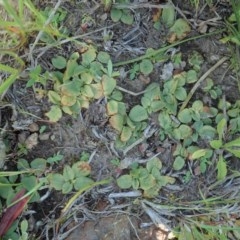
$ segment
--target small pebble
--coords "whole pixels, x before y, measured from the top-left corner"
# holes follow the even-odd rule
[[[18,134],[18,142],[21,144],[25,143],[26,140],[29,135],[29,132],[27,131],[22,131],[22,132]]]
[[[51,133],[43,133],[39,135],[39,140],[44,141],[49,140],[50,134]]]
[[[36,133],[31,134],[28,138],[27,138],[25,142],[26,148],[30,150],[35,146],[38,144],[38,134]]]
[[[39,131],[39,127],[38,124],[34,123],[33,123],[29,125],[28,128],[30,132],[38,132]]]

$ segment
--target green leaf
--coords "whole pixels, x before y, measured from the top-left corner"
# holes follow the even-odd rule
[[[202,64],[204,60],[202,55],[198,52],[197,51],[193,51],[193,53],[189,56],[188,61],[191,67],[192,65],[194,69],[194,70],[199,71],[201,68],[201,64]]]
[[[122,189],[127,189],[131,187],[132,185],[132,177],[129,175],[124,175],[120,176],[117,180],[117,185]]]
[[[14,192],[11,185],[8,180],[7,178],[3,177],[1,177],[0,180],[0,196],[5,199],[6,199]]]
[[[30,166],[27,160],[20,158],[17,162],[17,169],[20,170],[26,170],[30,168]]]
[[[52,59],[52,63],[55,68],[60,69],[64,69],[66,67],[67,63],[66,59],[65,58],[61,56],[57,56],[57,57]]]
[[[156,157],[148,161],[146,167],[149,173],[150,172],[151,172],[153,168],[157,168],[159,171],[162,167],[162,163],[159,158]]]
[[[48,97],[51,102],[55,104],[59,104],[61,100],[61,98],[59,94],[54,91],[50,91],[52,90],[48,91]]]
[[[91,171],[91,167],[88,162],[82,160],[80,161],[79,161],[73,164],[72,168],[74,173],[75,177],[87,176],[90,175]],[[87,160],[89,158],[88,156]]]
[[[27,232],[28,228],[28,221],[24,219],[25,220],[21,221],[21,232],[22,234],[26,232]]]
[[[73,187],[73,185],[69,182],[65,182],[62,186],[62,193],[65,194],[66,194],[72,191]]]
[[[68,61],[67,62],[67,66],[65,71],[63,77],[62,81],[65,82],[69,81],[74,75],[75,71],[75,70],[78,66],[78,65],[77,61],[79,57],[79,53],[78,52],[74,52],[70,57]]]
[[[65,181],[63,176],[61,174],[55,173],[57,174],[50,174],[48,178],[49,178],[50,184],[50,186],[54,188],[58,191],[61,190],[63,185]]]
[[[101,51],[100,51],[97,56],[97,58],[99,62],[107,64],[110,59],[110,55],[108,53]]]
[[[222,140],[214,140],[210,141],[210,146],[215,149],[220,149],[222,146],[223,145]]]
[[[224,148],[227,149],[225,150],[231,153],[235,156],[239,158],[240,158],[240,149]]]
[[[106,75],[103,75],[102,79],[102,83],[103,91],[105,96],[109,96],[112,93],[116,86],[116,80],[113,78]]]
[[[132,179],[132,188],[136,190],[139,188],[140,184],[138,179]]]
[[[74,185],[75,190],[79,190],[84,188],[94,183],[95,182],[91,179],[87,177],[83,176],[79,177],[78,177],[75,182]]]
[[[82,54],[82,63],[83,65],[87,65],[87,66],[91,63],[96,59],[96,50],[92,47],[90,48],[89,48],[86,52]]]
[[[110,16],[111,14],[111,18],[113,22],[117,22],[121,19],[122,13],[123,12],[119,9],[113,8],[111,10]]]
[[[63,95],[61,99],[61,103],[64,107],[65,106],[69,107],[74,105],[76,103],[77,99],[77,97],[73,95],[71,96],[64,95],[64,97]]]
[[[236,139],[231,141],[225,144],[224,143],[224,148],[237,147],[239,147],[240,149],[240,138],[238,138]]]
[[[168,176],[161,176],[158,180],[158,186],[161,187],[166,186],[168,184],[173,184],[175,182],[175,178]]]
[[[165,8],[162,9],[161,22],[168,28],[169,28],[174,24],[175,18],[175,9],[174,7],[170,5],[169,7]]]
[[[165,103],[162,101],[154,101],[150,104],[152,105],[150,106],[152,111],[155,112],[157,112],[161,110],[165,107]]]
[[[148,189],[144,190],[143,196],[146,198],[153,198],[157,196],[158,196],[158,195],[160,188],[158,185],[154,185],[154,186]]]
[[[184,38],[191,30],[191,29],[187,21],[183,19],[179,18],[180,19],[177,19],[172,27],[170,28],[170,32],[174,33],[174,35],[175,33],[178,40],[179,38],[179,40]]]
[[[120,138],[121,141],[123,142],[127,142],[130,138],[132,135],[132,131],[130,127],[124,126],[121,133]]]
[[[186,92],[185,88],[181,87],[178,87],[175,92],[175,96],[178,100],[183,101],[185,100],[187,96],[187,92]]]
[[[62,112],[60,108],[57,106],[51,106],[51,107],[50,111],[45,114],[50,120],[50,121],[55,122],[59,121],[60,120],[62,116]]]
[[[144,108],[140,105],[137,105],[135,106],[130,110],[129,117],[132,121],[139,122],[143,121],[147,119],[148,119],[148,115],[146,109]]]
[[[123,98],[123,94],[118,90],[114,90],[111,95],[111,99],[118,101],[121,101]]]
[[[107,12],[111,9],[113,1],[114,0],[102,0],[102,2],[104,6],[104,11]]]
[[[191,136],[192,134],[192,129],[188,126],[183,124],[181,125],[176,129],[174,129],[174,135],[176,132],[176,137],[174,138],[179,139],[185,139]]]
[[[111,116],[109,120],[109,122],[113,128],[120,132],[122,131],[124,121],[124,117],[122,115],[118,114]]]
[[[37,178],[34,176],[23,176],[21,180],[21,182],[23,185],[23,187],[29,191],[31,191],[37,184]]]
[[[224,134],[225,129],[227,122],[225,118],[223,118],[217,125],[217,131],[219,136],[219,140],[222,140],[222,138]]]
[[[70,166],[66,165],[64,168],[63,172],[63,176],[65,180],[66,181],[73,180],[75,176],[74,172],[72,168]]]
[[[186,81],[188,83],[193,83],[197,81],[198,79],[197,72],[194,70],[190,70],[187,72],[187,76]]]
[[[140,188],[144,190],[146,190],[152,188],[155,184],[156,186],[156,179],[152,176],[154,175],[150,174],[146,177],[142,178],[139,179],[140,184]]]
[[[185,165],[185,161],[183,157],[179,156],[177,156],[174,161],[173,165],[173,169],[177,171],[181,170],[184,166]]]
[[[78,96],[80,94],[81,84],[80,80],[72,80],[72,81],[64,83],[61,87],[61,93],[68,96]]]
[[[56,154],[54,154],[51,158],[50,156],[47,160],[46,159],[47,163],[52,164],[56,163],[62,160],[64,156],[58,153]]]
[[[195,100],[192,106],[193,110],[195,110],[197,112],[202,112],[203,110],[203,102],[199,100],[196,101]]]
[[[165,129],[166,129],[171,126],[172,121],[168,113],[165,112],[161,112],[158,117],[158,119],[160,126],[164,128]]]
[[[202,127],[199,131],[199,135],[200,135],[202,139],[210,140],[214,139],[214,138],[216,134],[216,129],[208,125],[206,125]]]
[[[189,109],[183,109],[182,111],[178,113],[178,119],[183,123],[190,123],[192,120],[191,114],[191,110]]]
[[[44,172],[46,168],[46,160],[43,158],[37,158],[33,160],[30,164],[31,168],[34,169],[41,171],[39,172]]]
[[[199,159],[200,158],[206,155],[206,153],[208,149],[200,149],[198,150],[197,150],[194,152],[193,153],[191,156],[191,160]]]
[[[107,112],[109,116],[114,115],[118,113],[118,102],[114,100],[110,100],[107,104]]]
[[[93,75],[87,72],[83,72],[82,74],[81,72],[81,79],[83,82],[83,83],[87,84],[91,84],[93,80]],[[79,93],[80,88],[81,86],[75,86],[78,87],[77,93]],[[74,84],[76,85],[76,83]]]
[[[227,174],[227,166],[225,161],[223,157],[221,156],[223,155],[221,155],[217,164],[217,180],[224,180]]]
[[[144,108],[147,109],[149,106],[150,108],[151,102],[151,101],[148,97],[144,96],[141,98],[141,103]]]
[[[89,85],[87,84],[85,85],[84,85],[81,92],[82,92],[82,94],[88,98],[90,98],[90,99],[94,97],[94,92],[90,84]]]
[[[153,70],[153,65],[151,61],[147,59],[143,60],[140,64],[140,71],[145,75],[149,75]]]
[[[161,174],[159,169],[157,167],[153,167],[151,170],[151,173],[156,180],[160,179],[161,178]]]
[[[126,114],[126,107],[125,103],[121,102],[118,102],[118,114],[125,116]]]
[[[72,112],[71,107],[75,106],[76,102],[74,105],[69,107],[70,106],[62,106],[62,111],[67,114],[72,115],[73,115],[73,110]]]
[[[129,10],[122,10],[122,14],[121,19],[122,22],[128,25],[131,25],[132,24],[134,19],[133,16]]]

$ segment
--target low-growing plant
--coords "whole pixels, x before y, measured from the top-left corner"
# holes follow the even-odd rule
[[[70,200],[68,204],[77,196],[88,189],[90,189],[95,186],[108,183],[111,180],[103,180],[95,183],[89,176],[91,172],[91,166],[85,161],[89,160],[89,153],[83,152],[80,157],[80,161],[75,162],[72,166],[64,165],[63,174],[52,172],[51,168],[54,164],[58,163],[63,159],[63,155],[58,153],[47,159],[37,158],[30,162],[24,159],[19,159],[17,163],[18,172],[0,172],[0,210],[3,211],[3,206],[6,205],[6,213],[3,217],[4,222],[0,222],[0,237],[4,236],[14,240],[21,239],[27,239],[28,236],[27,231],[28,226],[24,219],[20,225],[16,222],[14,222],[24,208],[27,203],[38,202],[41,197],[38,191],[42,188],[49,189],[53,188],[56,190],[60,191],[64,194],[70,193],[74,190],[78,191]],[[18,224],[20,229],[20,233],[16,232]]]
[[[168,184],[173,184],[175,181],[175,179],[169,176],[163,176],[160,171],[162,167],[162,164],[159,158],[155,157],[147,162],[146,167],[139,166],[138,164],[133,164],[131,167],[130,173],[128,174],[123,175],[117,179],[117,183],[120,188],[125,189],[131,188],[135,189],[139,189],[143,190],[143,196],[148,198],[152,198],[158,195],[160,189]]]
[[[209,143],[211,147],[215,152],[217,156],[218,160],[217,161],[217,178],[218,180],[222,180],[226,177],[227,173],[227,167],[226,158],[225,160],[224,155],[225,151],[230,153],[236,157],[240,158],[240,149],[239,151],[240,143],[240,138],[239,138],[229,141],[224,140],[227,132],[227,122],[225,118],[224,118],[218,123],[217,127],[218,139],[211,140]],[[208,156],[208,152],[212,150],[206,149],[199,149],[192,154],[191,158],[194,159],[205,157],[205,158],[210,157],[213,155]]]
[[[115,77],[120,74],[117,72],[113,72],[113,68],[108,54],[101,52],[97,54],[96,49],[92,46],[88,46],[86,51],[81,54],[81,62],[79,63],[80,54],[76,52],[72,54],[69,60],[67,60],[62,56],[58,56],[52,59],[52,65],[59,70],[51,73],[51,74],[55,89],[48,91],[48,99],[54,104],[46,115],[52,121],[56,122],[62,117],[62,113],[64,112],[70,115],[75,115],[79,113],[82,108],[88,108],[91,101],[105,97],[109,97],[113,91],[116,85],[116,81]],[[101,62],[107,63],[107,68],[105,68]]]
[[[121,21],[122,23],[130,25],[132,24],[134,19],[133,15],[129,9],[125,9],[115,8],[113,5],[110,11],[111,19],[115,22]],[[129,0],[116,0],[117,3],[129,3]],[[105,7],[106,10],[110,9],[111,6],[110,5],[106,0]]]
[[[91,185],[94,181],[90,178],[88,177],[91,172],[91,168],[89,164],[87,162],[83,161],[79,161],[75,163],[70,167],[69,165],[65,165],[63,170],[63,174],[57,173],[50,174],[49,173],[48,178],[50,182],[50,186],[54,188],[56,190],[61,190],[63,194],[65,194],[69,193],[73,190],[77,191],[84,188],[89,185]]]

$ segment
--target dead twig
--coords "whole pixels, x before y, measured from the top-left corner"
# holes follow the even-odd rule
[[[223,64],[223,63],[229,59],[228,57],[224,57],[222,58],[213,66],[205,73],[200,78],[195,84],[191,90],[190,91],[187,97],[183,103],[180,109],[181,112],[187,105],[190,100],[197,89],[206,78],[216,69]]]
[[[142,94],[143,94],[149,90],[140,91],[142,92],[136,92],[138,93],[130,91],[119,86],[116,86],[117,89],[121,91],[129,94],[134,96],[138,96]]]
[[[135,3],[129,4],[130,3],[124,4],[120,4],[117,3],[113,4],[114,8],[121,9],[131,9],[148,8],[152,8],[159,9],[168,8],[172,5],[170,4],[155,4],[145,3],[141,3],[133,4]]]

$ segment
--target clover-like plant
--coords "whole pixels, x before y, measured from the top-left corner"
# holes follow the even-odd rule
[[[50,174],[48,177],[50,184],[50,186],[57,190],[61,190],[63,194],[65,194],[69,193],[73,190],[79,190],[93,183],[94,182],[91,178],[87,177],[89,176],[91,172],[91,168],[89,164],[87,162],[83,161],[79,161],[75,163],[71,166],[67,165],[66,164],[63,170],[63,174],[57,173]]]
[[[162,164],[159,158],[155,157],[147,162],[146,167],[140,166],[137,164],[133,164],[129,174],[122,175],[122,176],[117,179],[117,183],[120,188],[123,189],[127,189],[132,187],[134,189],[139,189],[143,190],[143,195],[148,198],[152,198],[158,195],[160,189],[168,184],[173,184],[175,181],[175,179],[169,176],[163,176],[160,171],[162,167]]]
[[[236,138],[236,139],[230,141],[226,141],[225,138],[225,133],[227,130],[227,122],[225,118],[224,118],[218,123],[217,127],[218,139],[211,140],[209,143],[212,149],[214,150],[218,157],[217,166],[217,178],[218,180],[222,180],[226,177],[227,173],[227,165],[226,161],[224,157],[224,152],[228,152],[235,156],[235,157],[240,158],[240,149],[239,151],[240,145],[240,138]],[[207,157],[208,152],[209,154],[209,149],[198,149],[192,154],[191,158],[194,159],[198,159],[203,157]]]
[[[110,12],[111,17],[112,21],[116,22],[120,21],[125,24],[131,25],[133,23],[134,19],[134,18],[130,10],[126,9],[113,8],[115,7],[113,6]],[[105,7],[106,10],[110,9],[111,5],[109,2],[109,1],[103,0]],[[129,3],[129,1],[127,0],[119,0],[116,2],[121,3]]]
[[[97,54],[96,49],[92,46],[87,46],[85,52],[81,54],[74,52],[67,61],[63,56],[58,56],[52,59],[52,65],[59,70],[51,73],[54,86],[53,90],[48,91],[48,99],[54,104],[46,115],[51,121],[56,122],[62,117],[63,112],[72,115],[76,115],[83,108],[88,108],[92,100],[110,96],[116,86],[116,82],[115,77],[120,74],[117,72],[113,72],[113,68],[108,54],[101,52]],[[101,62],[107,63],[107,68],[105,68]]]

